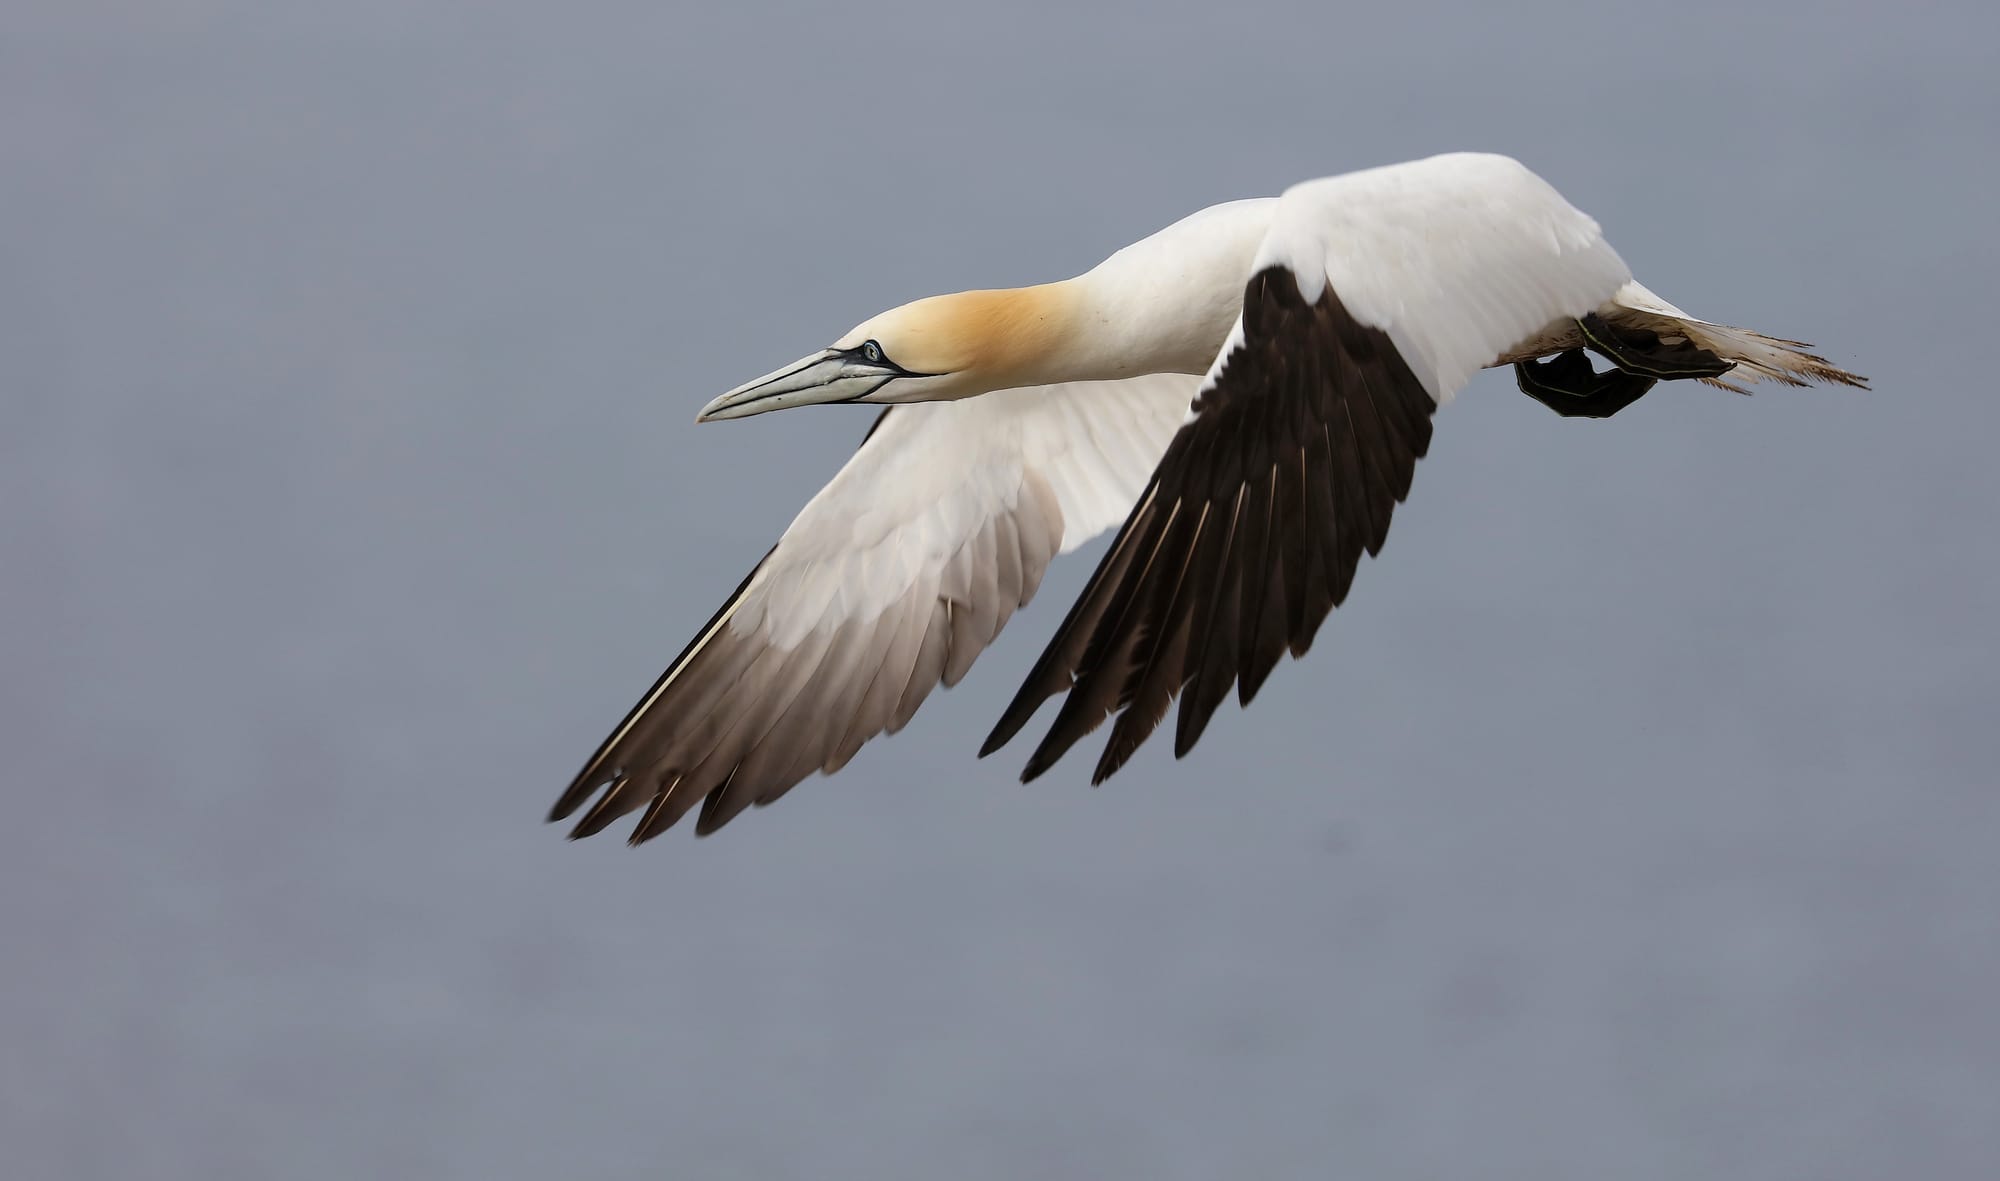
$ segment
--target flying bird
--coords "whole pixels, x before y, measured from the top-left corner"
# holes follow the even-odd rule
[[[818,403],[888,404],[858,449],[585,764],[551,811],[556,821],[589,804],[570,835],[584,837],[639,809],[632,844],[657,836],[698,805],[697,834],[711,833],[749,806],[769,804],[815,771],[836,772],[873,736],[902,729],[935,685],[955,685],[1037,586],[1051,560],[1116,525],[1115,540],[979,753],[1007,743],[1049,697],[1064,698],[1022,776],[1031,779],[1114,715],[1093,783],[1112,775],[1179,702],[1173,750],[1184,756],[1232,687],[1246,706],[1283,653],[1305,654],[1321,622],[1347,595],[1362,552],[1376,555],[1431,438],[1433,414],[1483,368],[1512,365],[1519,389],[1563,416],[1609,417],[1664,380],[1691,379],[1743,393],[1739,382],[1866,384],[1795,342],[1696,319],[1639,285],[1593,221],[1516,160],[1463,152],[1305,182],[1277,196],[1215,205],[1127,246],[1076,278],[1025,288],[968,291],[922,299],[872,317],[827,347],[713,399],[696,418],[711,422]]]

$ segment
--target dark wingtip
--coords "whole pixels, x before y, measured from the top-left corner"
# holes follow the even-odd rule
[[[1021,773],[1020,782],[1024,784],[1031,782],[1053,767],[1067,750],[1067,745],[1058,750],[1050,750],[1049,742],[1045,739],[1029,758]]]
[[[1038,665],[1022,683],[979,749],[978,757],[983,758],[997,751],[1012,741],[1039,710],[1051,693],[1041,687],[1048,676],[1045,666],[1052,660],[1050,655],[1060,644],[1063,638],[1060,632],[1053,640]]]
[[[1101,785],[1125,766],[1160,724],[1170,703],[1163,703],[1158,714],[1136,702],[1121,713],[1093,771],[1092,786]]]
[[[597,834],[610,825],[618,817],[609,809],[595,809],[580,819],[567,835],[569,840],[580,840]]]
[[[659,802],[657,797],[627,835],[626,844],[628,848],[636,848],[651,840],[667,830],[672,825],[663,825],[655,826],[654,821],[659,811]]]
[[[569,835],[572,840],[595,835],[626,814],[636,805],[621,802],[630,799],[635,783],[629,776],[619,776],[581,817]]]
[[[586,802],[605,781],[600,778],[578,776],[551,807],[545,818],[545,823],[554,823],[564,820]]]
[[[1174,751],[1174,758],[1179,759],[1185,757],[1199,741],[1215,711],[1220,699],[1212,704],[1203,700],[1197,700],[1192,691],[1181,699],[1176,721]],[[1226,698],[1227,689],[1226,685],[1223,692]]]
[[[1274,655],[1268,662],[1260,660],[1256,665],[1240,670],[1237,682],[1237,694],[1240,708],[1248,708],[1274,671],[1278,662]]]
[[[1004,718],[988,735],[978,750],[977,757],[983,759],[996,752],[1008,743],[1018,731],[1018,727],[1007,728]]]
[[[1107,743],[1106,748],[1093,770],[1090,782],[1092,787],[1100,786],[1115,774],[1129,759],[1131,751],[1120,751],[1118,742]]]
[[[1121,766],[1124,760],[1115,756],[1115,748],[1113,744],[1108,744],[1093,768],[1090,780],[1091,787],[1098,787],[1104,782]]]
[[[743,768],[740,763],[715,787],[703,797],[696,820],[695,837],[706,837],[722,828],[748,808],[755,798],[750,792],[748,784],[738,782],[737,773]]]
[[[656,794],[627,838],[627,846],[636,848],[671,828],[674,822],[660,823],[660,817],[668,808],[673,791],[669,790]]]

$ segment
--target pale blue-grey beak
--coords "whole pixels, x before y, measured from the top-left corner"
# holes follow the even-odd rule
[[[895,368],[868,362],[848,352],[829,348],[738,387],[710,401],[697,416],[696,422],[738,418],[803,405],[862,400],[903,373]]]

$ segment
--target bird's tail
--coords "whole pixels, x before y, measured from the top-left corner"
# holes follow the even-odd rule
[[[1867,378],[1837,367],[1802,342],[1772,337],[1749,330],[1700,320],[1680,310],[1635,281],[1627,284],[1611,300],[1618,322],[1655,331],[1666,341],[1678,336],[1736,366],[1724,377],[1701,379],[1739,394],[1748,392],[1735,382],[1769,380],[1792,386],[1825,383],[1867,388]]]

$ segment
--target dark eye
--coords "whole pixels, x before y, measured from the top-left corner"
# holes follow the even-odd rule
[[[884,359],[884,354],[880,345],[875,340],[869,340],[861,347],[861,354],[866,361],[872,364],[881,364]]]

